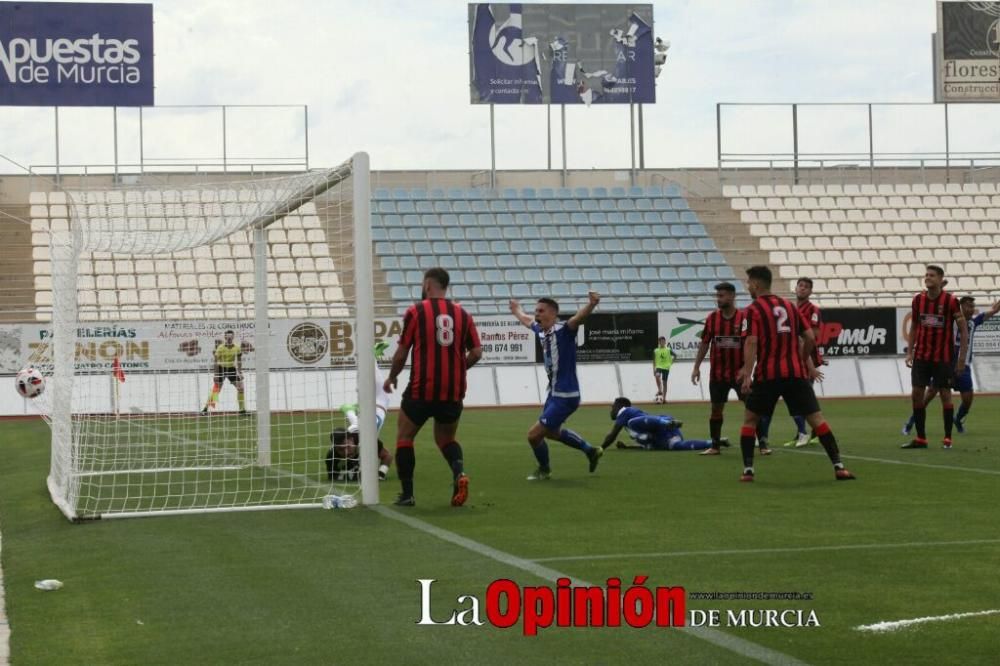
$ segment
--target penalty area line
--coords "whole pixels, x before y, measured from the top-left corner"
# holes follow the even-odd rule
[[[853,628],[857,631],[875,633],[887,633],[896,631],[908,627],[921,624],[936,622],[944,622],[976,617],[986,616],[1000,614],[1000,608],[982,611],[951,614],[936,616],[931,616],[895,621],[887,621],[866,625],[860,625]]]
[[[849,454],[842,454],[841,458],[888,464],[957,471],[970,472],[991,475],[1000,475],[1000,470],[994,470],[948,465],[943,465],[869,457]],[[816,451],[809,451],[797,449],[782,451],[782,453],[791,453],[826,456],[826,452]]]
[[[436,526],[393,509],[380,505],[368,507],[386,518],[398,521],[412,528],[485,557],[520,570],[555,584],[560,577],[570,579],[571,585],[593,587],[593,584],[530,560],[508,553]],[[802,666],[806,663],[791,656],[724,632],[711,628],[686,626],[675,628],[680,632],[707,642],[745,658],[772,665]]]

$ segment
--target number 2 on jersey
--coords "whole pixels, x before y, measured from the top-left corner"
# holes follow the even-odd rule
[[[773,307],[773,312],[777,320],[776,328],[778,333],[791,333],[791,328],[788,323],[788,314],[785,308],[780,306]]]

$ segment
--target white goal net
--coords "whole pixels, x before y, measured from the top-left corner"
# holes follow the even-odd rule
[[[361,404],[362,426],[374,418],[374,373],[368,158],[362,153],[336,168],[277,177],[213,182],[202,176],[172,176],[168,184],[125,186],[97,185],[44,193],[32,213],[33,230],[49,236],[47,256],[35,256],[36,271],[50,274],[51,291],[39,293],[39,318],[52,321],[29,362],[46,375],[46,389],[34,402],[52,428],[52,455],[48,486],[53,500],[70,519],[205,511],[350,505],[377,502],[375,427],[361,427],[357,445],[346,427],[343,405]],[[352,331],[353,353],[330,354],[331,331]]]

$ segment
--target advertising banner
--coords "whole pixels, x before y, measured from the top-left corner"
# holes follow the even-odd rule
[[[935,38],[935,102],[979,102],[1000,100],[1000,56],[998,24],[1000,17],[1000,2],[942,2],[937,3],[938,28]]]
[[[838,308],[822,309],[821,314],[823,322],[818,339],[818,343],[827,359],[831,359],[835,357],[893,355],[897,354],[897,322],[894,308]]]
[[[695,358],[701,341],[701,336],[706,318],[710,311],[698,312],[691,311],[675,313],[658,313],[658,336],[666,337],[667,345],[678,359],[690,360]]]
[[[987,319],[976,331],[973,338],[973,354],[995,354],[1000,353],[1000,315]],[[896,317],[898,330],[897,341],[897,349],[899,354],[905,354],[907,344],[906,337],[910,329],[911,321],[911,308],[896,308]],[[977,306],[977,314],[988,309],[988,303],[987,307]]]
[[[471,99],[472,104],[611,104],[655,102],[653,18],[652,5],[605,5],[476,3],[468,5]]]
[[[153,4],[41,2],[0,2],[0,105],[31,106],[150,106],[154,104],[153,55]]]
[[[626,362],[651,361],[657,338],[657,314],[652,312],[646,313],[595,313],[589,316],[577,330],[577,362]],[[536,336],[534,359],[540,364],[543,360],[541,345]]]

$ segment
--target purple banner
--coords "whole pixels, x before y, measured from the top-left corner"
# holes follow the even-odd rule
[[[153,55],[153,16],[151,4],[123,4],[48,2],[0,2],[0,105],[27,106],[146,106],[154,104]]]
[[[591,5],[478,3],[469,5],[472,103],[501,104],[554,104],[655,103],[654,42],[651,5]]]

